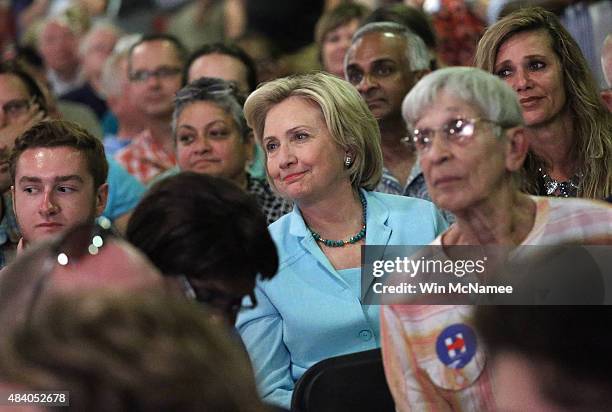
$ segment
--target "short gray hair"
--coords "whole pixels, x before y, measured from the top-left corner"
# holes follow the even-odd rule
[[[402,106],[402,114],[407,125],[413,126],[418,120],[424,110],[431,106],[442,91],[457,97],[478,107],[483,116],[505,129],[523,125],[522,111],[516,93],[502,80],[498,77],[480,69],[469,67],[449,67],[437,70],[423,77],[412,89],[404,99]]]
[[[245,115],[254,132],[257,141],[261,144],[267,115],[270,109],[288,98],[296,96],[314,103],[320,108],[328,130],[335,144],[344,149],[354,153],[354,160],[348,170],[353,188],[357,189],[361,187],[372,191],[381,179],[383,162],[379,128],[376,120],[355,88],[348,82],[327,73],[316,72],[277,79],[263,84],[250,95],[245,104]],[[274,188],[273,182],[268,180]]]
[[[94,35],[101,31],[109,32],[113,34],[118,38],[123,34],[122,30],[117,26],[110,21],[106,20],[99,20],[90,28],[82,39],[79,43],[79,55],[84,56],[88,52],[91,47],[91,42]]]
[[[130,47],[139,41],[142,36],[139,34],[131,34],[120,37],[116,43],[112,53],[106,60],[101,71],[101,91],[105,98],[111,96],[111,97],[120,95],[123,89],[122,77],[118,75],[119,66],[122,61],[127,58]],[[127,75],[127,67],[126,69],[126,77]]]
[[[173,134],[176,139],[176,131],[178,119],[185,108],[190,105],[197,102],[210,102],[216,105],[232,116],[235,123],[239,130],[244,141],[250,132],[243,111],[244,97],[241,93],[238,84],[233,81],[227,81],[217,78],[202,77],[188,84],[178,91],[174,100],[174,109],[172,121],[172,128]]]
[[[425,70],[430,68],[430,62],[431,58],[427,47],[422,39],[405,26],[396,23],[388,22],[376,22],[364,25],[356,31],[352,38],[352,44],[354,44],[362,37],[369,33],[392,33],[404,38],[406,42],[405,56],[409,65],[410,71],[416,71]],[[349,54],[345,54],[344,67],[348,66],[348,58]]]

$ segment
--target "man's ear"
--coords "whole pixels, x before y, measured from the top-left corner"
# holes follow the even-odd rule
[[[518,171],[522,166],[526,157],[529,147],[527,136],[523,127],[519,126],[506,130],[506,169],[511,172]]]
[[[108,197],[108,183],[104,183],[97,189],[96,194],[96,202],[95,207],[96,213],[96,217],[100,216],[104,210],[106,206]]]

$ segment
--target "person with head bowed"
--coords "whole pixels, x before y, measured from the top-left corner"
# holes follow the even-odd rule
[[[430,244],[444,247],[440,253],[445,254],[448,247],[456,245],[503,245],[511,248],[524,245],[589,244],[612,244],[612,207],[603,202],[583,199],[561,199],[531,196],[520,192],[520,171],[528,151],[527,134],[524,127],[520,104],[513,90],[498,77],[475,68],[455,67],[437,70],[423,78],[405,98],[402,106],[404,119],[411,127],[411,134],[432,200],[437,206],[454,213],[456,222]],[[381,324],[383,356],[386,374],[398,410],[495,410],[494,400],[484,353],[473,331],[473,306],[441,305],[392,305],[382,307]]]
[[[446,223],[431,202],[418,199],[372,192],[380,180],[382,169],[382,156],[377,123],[358,91],[347,82],[329,74],[315,73],[274,80],[259,87],[245,102],[245,115],[265,153],[268,179],[275,190],[295,203],[294,210],[268,227],[279,252],[279,273],[270,281],[258,281],[256,287],[257,308],[239,313],[237,326],[253,362],[256,377],[264,400],[288,409],[295,383],[310,366],[324,358],[376,348],[379,344],[378,307],[363,304],[361,297],[361,245],[425,244],[446,228]]]
[[[603,199],[612,194],[612,115],[607,110],[599,96],[598,89],[585,59],[578,45],[554,14],[541,8],[525,8],[512,13],[488,28],[479,43],[475,59],[476,66],[498,76],[511,86],[518,96],[525,123],[525,130],[530,150],[523,168],[527,178],[525,188],[529,193],[549,196],[580,197]]]
[[[126,236],[129,241],[147,255],[150,259],[169,280],[168,285],[206,306],[216,319],[233,329],[238,312],[245,306],[256,306],[257,302],[253,294],[256,278],[269,279],[277,273],[278,259],[276,249],[267,229],[266,220],[255,199],[228,180],[194,172],[182,172],[156,183],[140,203],[129,221]]]

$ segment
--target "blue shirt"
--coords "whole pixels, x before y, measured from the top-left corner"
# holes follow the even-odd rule
[[[103,143],[106,154],[108,158],[114,157],[117,152],[127,146],[131,143],[131,139],[127,139],[121,138],[113,134],[106,134],[103,139]]]
[[[135,208],[145,192],[145,187],[134,177],[130,174],[120,165],[114,159],[107,157],[109,167],[107,181],[109,185],[109,191],[107,203],[102,215],[112,221]]]
[[[289,409],[294,384],[309,367],[320,360],[344,354],[372,349],[379,347],[379,306],[361,305],[358,269],[335,270],[308,230],[298,208],[294,206],[294,210],[268,227],[279,252],[279,271],[272,280],[257,282],[255,291],[258,304],[256,308],[242,312],[238,317],[237,326],[251,358],[260,392],[265,402]],[[372,192],[363,192],[367,200],[366,245],[426,245],[446,229],[447,224],[433,204],[424,200]]]
[[[391,174],[389,170],[383,167],[383,172],[381,180],[375,190],[384,193],[399,195],[414,197],[430,201],[432,201],[427,189],[426,182],[418,161],[417,160],[412,168],[405,187],[403,187],[397,179]],[[447,211],[441,210],[443,216],[449,224],[454,222],[455,219],[453,214]]]

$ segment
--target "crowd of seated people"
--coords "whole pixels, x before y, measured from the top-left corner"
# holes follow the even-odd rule
[[[0,4],[1,12],[14,18],[0,36],[0,184],[0,396],[45,391],[64,392],[69,400],[62,406],[76,411],[248,411],[301,410],[295,399],[303,375],[322,360],[380,349],[386,382],[397,411],[606,410],[612,407],[605,349],[607,307],[576,307],[607,303],[606,272],[579,263],[576,245],[604,260],[612,258],[612,32],[574,38],[576,23],[567,19],[583,2],[570,6],[529,1],[509,5],[491,21],[486,1],[446,0],[441,2],[332,0],[297,3],[294,8],[274,2],[140,1],[142,19],[125,19],[122,1],[24,0]],[[451,292],[429,300],[401,294],[392,301],[371,301],[370,261],[389,259],[401,246],[410,246],[406,259],[459,259],[461,250],[496,251],[489,258],[502,272],[515,259],[534,255],[539,264],[512,276],[532,306],[479,306]],[[535,306],[547,301],[540,288],[557,278],[554,294],[564,306]],[[603,5],[600,16],[589,27],[612,27],[612,16]],[[35,410],[54,410],[58,405],[29,405]],[[536,253],[546,246],[557,248],[552,254]],[[576,333],[591,343],[583,348]],[[478,281],[492,281],[488,271]],[[358,396],[373,396],[363,387]]]

